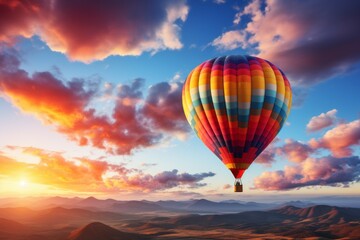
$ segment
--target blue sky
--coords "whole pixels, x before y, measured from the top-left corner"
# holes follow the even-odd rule
[[[89,5],[56,3],[51,6],[44,1],[21,1],[16,5],[1,3],[0,8],[4,13],[4,20],[0,29],[1,55],[0,70],[0,152],[3,169],[0,173],[0,193],[8,195],[93,195],[118,198],[136,198],[141,194],[142,198],[180,198],[203,197],[218,199],[281,195],[288,196],[311,195],[359,195],[360,152],[359,93],[360,35],[357,30],[359,3],[353,2],[328,1],[322,13],[324,1],[176,1],[152,1],[152,7],[136,7],[134,3],[125,4],[108,1],[96,10],[96,18],[87,17],[100,2],[94,1]],[[267,150],[266,159],[253,163],[244,176],[245,194],[232,194],[233,176],[190,130],[182,112],[173,110],[179,108],[182,84],[189,72],[199,64],[213,57],[237,54],[253,55],[269,60],[283,70],[292,84],[294,105],[286,124],[278,135],[279,140]],[[145,108],[152,98],[159,100],[155,110]],[[144,141],[129,137],[129,134],[151,139]],[[169,111],[171,117],[164,122],[162,114]],[[48,175],[27,169],[48,170]],[[19,186],[18,181],[28,181],[27,187]],[[99,134],[99,122],[107,123]],[[78,144],[82,136],[88,140],[85,144]],[[73,114],[80,111],[82,118]],[[69,22],[63,19],[72,19],[76,24]],[[38,72],[48,73],[39,77]],[[58,180],[48,181],[49,176]],[[77,15],[75,9],[84,13]],[[77,87],[70,87],[76,81]]]

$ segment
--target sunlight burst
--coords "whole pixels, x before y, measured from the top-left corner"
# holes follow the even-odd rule
[[[28,183],[27,180],[23,179],[19,181],[19,186],[23,188],[27,187]]]

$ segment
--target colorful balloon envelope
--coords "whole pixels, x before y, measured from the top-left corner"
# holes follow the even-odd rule
[[[189,123],[197,135],[208,148],[220,159],[236,178],[234,187],[235,191],[242,191],[241,177],[260,153],[268,146],[278,133],[284,124],[291,108],[292,93],[290,84],[284,73],[269,61],[257,57],[237,55],[219,57],[204,62],[192,70],[185,81],[182,94],[182,101],[184,112]]]

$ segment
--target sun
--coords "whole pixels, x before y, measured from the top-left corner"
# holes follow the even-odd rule
[[[27,187],[28,183],[29,182],[25,179],[21,179],[23,180],[20,180],[18,184],[19,184],[20,187],[25,188]]]

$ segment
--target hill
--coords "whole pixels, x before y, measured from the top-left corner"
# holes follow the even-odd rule
[[[30,230],[31,229],[27,226],[18,222],[3,218],[0,218],[0,232],[7,233],[11,233],[26,232]]]
[[[67,239],[70,240],[97,240],[101,239],[112,240],[125,240],[150,239],[148,236],[140,234],[131,233],[123,232],[102,223],[98,222],[93,222],[71,232]]]

